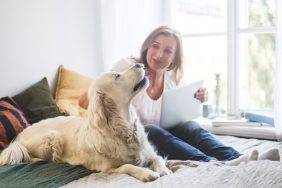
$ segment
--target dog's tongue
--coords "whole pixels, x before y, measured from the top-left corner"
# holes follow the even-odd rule
[[[138,89],[146,84],[146,77],[144,77],[138,84],[137,83],[133,89],[134,92],[138,90]]]

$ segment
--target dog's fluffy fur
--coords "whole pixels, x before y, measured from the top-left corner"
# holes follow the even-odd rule
[[[0,157],[0,164],[4,165],[9,164],[15,164],[23,162],[30,162],[38,160],[45,160],[55,162],[64,162],[73,165],[82,165],[91,170],[122,173],[126,173],[143,181],[151,181],[163,175],[171,173],[171,171],[166,167],[163,159],[157,155],[153,148],[148,141],[143,127],[140,123],[136,115],[130,106],[131,100],[137,93],[148,86],[148,81],[145,76],[145,72],[142,64],[136,64],[127,70],[121,73],[113,72],[104,73],[94,81],[88,92],[89,102],[88,113],[88,117],[84,119],[79,117],[60,117],[44,120],[29,127],[19,134],[15,140],[2,153]]]

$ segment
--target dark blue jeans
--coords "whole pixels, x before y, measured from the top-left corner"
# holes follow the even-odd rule
[[[210,133],[206,130],[202,128],[196,122],[190,121],[178,125],[172,128],[166,130],[153,125],[149,125],[145,126],[145,130],[148,134],[148,138],[151,143],[156,147],[158,154],[168,159],[189,160],[203,161],[218,160],[222,161],[231,160],[239,157],[241,154],[231,147],[227,147],[218,140]]]

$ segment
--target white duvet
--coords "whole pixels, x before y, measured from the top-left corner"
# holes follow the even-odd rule
[[[241,164],[238,166],[217,166],[210,163],[201,163],[197,168],[187,167],[180,168],[178,171],[170,175],[164,176],[152,182],[144,183],[130,176],[123,174],[94,173],[88,176],[72,182],[64,186],[64,188],[72,188],[76,187],[83,188],[95,188],[93,187],[101,188],[103,187],[120,188],[118,187],[127,188],[143,187],[148,188],[187,188],[228,188],[226,187],[235,188],[282,188],[282,162],[268,161],[255,161],[245,164]],[[272,148],[279,148],[281,157],[282,151],[282,143],[278,142],[263,140],[238,138],[230,136],[217,136],[224,143],[233,147],[243,153],[248,153],[251,149],[256,149],[262,152],[265,150]]]
[[[254,161],[256,162],[251,162],[237,166],[220,166],[204,163],[196,168],[186,167],[181,168],[173,174],[162,177],[152,182],[144,183],[130,176],[123,174],[117,174],[95,173],[64,186],[66,188],[72,188],[77,187],[81,188],[108,187],[116,188],[120,187],[125,188],[146,187],[159,188],[157,187],[168,188],[182,188],[186,187],[193,188],[224,188],[228,187],[233,188],[247,188],[251,187],[266,188],[282,188],[282,162],[266,161]]]

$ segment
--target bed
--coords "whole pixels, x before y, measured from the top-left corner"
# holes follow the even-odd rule
[[[164,176],[152,182],[144,183],[132,177],[125,174],[114,174],[100,173],[88,170],[81,166],[71,166],[67,164],[51,163],[41,161],[30,164],[25,163],[11,166],[0,166],[0,188],[49,187],[63,187],[67,188],[78,187],[139,187],[150,187],[154,188],[163,187],[250,187],[282,187],[282,163],[273,161],[257,161],[233,167],[227,166],[219,166],[209,163],[192,162],[200,165],[196,168],[188,167],[182,167],[174,173],[170,175]],[[91,78],[84,77],[72,71],[60,66],[57,85],[55,93],[55,101],[54,101],[46,79],[43,79],[19,94],[13,97],[25,113],[28,123],[38,121],[39,119],[34,119],[33,114],[39,117],[38,113],[40,109],[40,119],[57,116],[62,115],[82,115],[86,113],[77,106],[77,100],[90,84]],[[244,154],[250,152],[253,148],[263,152],[272,148],[278,148],[282,157],[282,142],[259,139],[241,138],[233,136],[215,135],[225,144],[231,146]],[[40,98],[40,102],[33,104],[32,108],[22,101],[26,98]],[[58,105],[59,111],[55,115],[53,108],[57,108]],[[45,94],[36,92],[40,91],[44,88]],[[46,106],[41,105],[43,100]],[[244,132],[253,132],[249,129]],[[243,135],[241,132],[237,135]]]
[[[22,187],[58,187],[71,188],[78,187],[82,188],[103,187],[131,187],[146,187],[150,188],[165,187],[212,187],[267,187],[278,188],[282,187],[282,163],[274,161],[257,161],[251,162],[237,166],[219,166],[211,163],[193,162],[200,165],[197,167],[182,167],[174,173],[170,175],[164,176],[152,182],[145,183],[125,174],[111,174],[94,172],[86,169],[81,166],[72,166],[65,164],[50,163],[42,161],[31,164],[21,164],[17,165],[0,167],[0,187],[10,188]],[[215,136],[225,144],[233,147],[242,153],[248,153],[251,149],[256,149],[261,152],[271,148],[278,148],[282,156],[282,143],[274,141],[257,139],[242,138],[231,136],[216,135]]]

